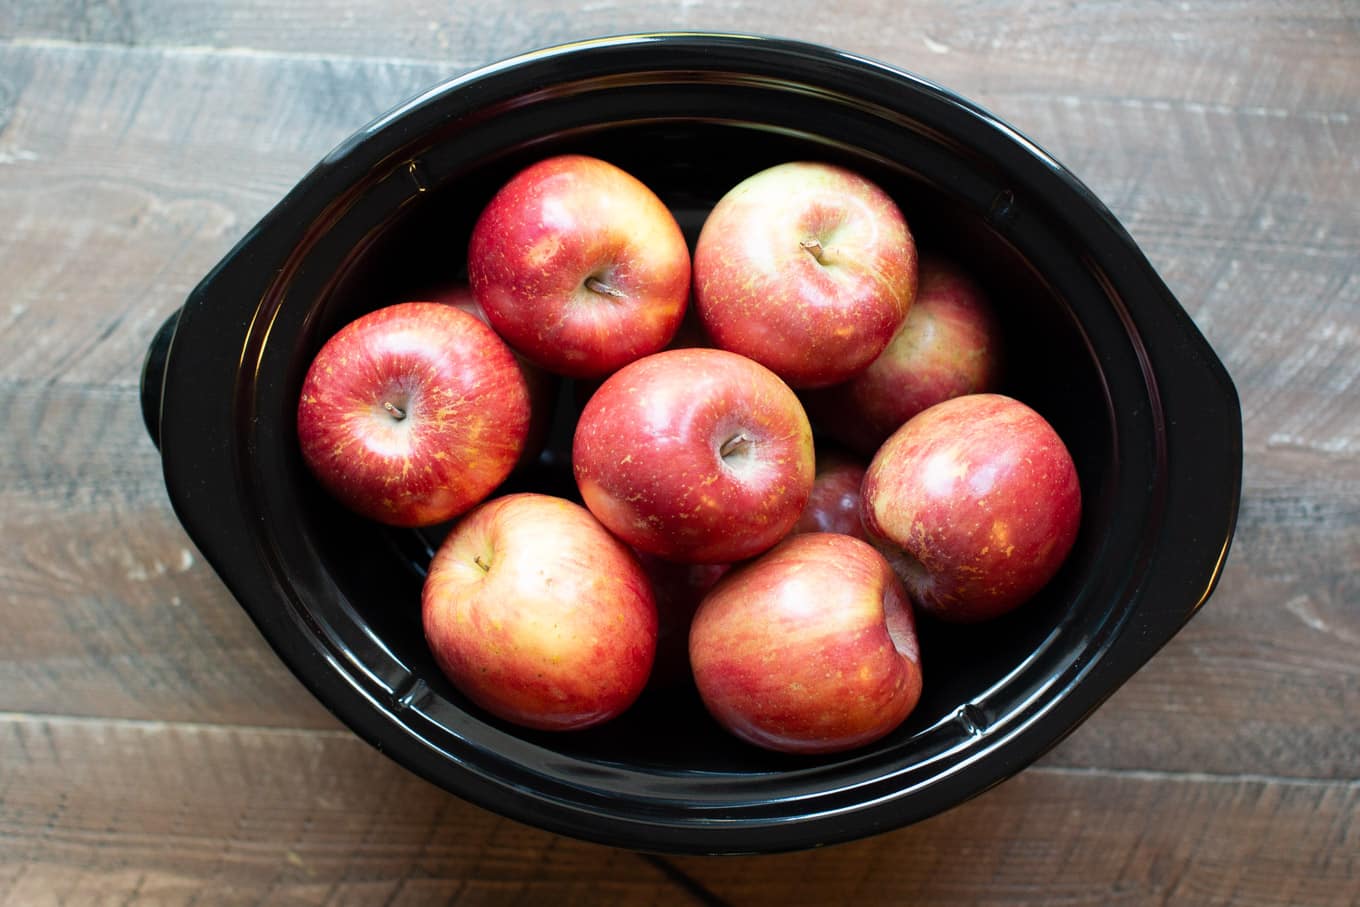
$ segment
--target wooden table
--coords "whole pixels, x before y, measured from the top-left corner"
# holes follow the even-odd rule
[[[1360,902],[1360,214],[1360,8],[1345,0],[1040,3],[785,0],[771,5],[714,1],[476,4],[437,2],[7,0],[0,7],[0,816],[0,904],[825,904],[1352,904]],[[1077,733],[1021,775],[962,807],[909,829],[817,852],[764,858],[651,858],[553,836],[475,809],[417,779],[341,727],[279,663],[176,522],[138,412],[138,368],[152,332],[205,272],[323,153],[374,115],[445,76],[534,47],[599,34],[672,27],[752,31],[820,41],[918,71],[982,103],[1026,132],[1087,181],[1128,227],[1226,363],[1242,395],[1247,455],[1240,528],[1218,592],[1200,616]]]

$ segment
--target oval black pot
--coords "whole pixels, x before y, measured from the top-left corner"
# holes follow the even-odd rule
[[[906,825],[961,803],[1022,769],[1070,732],[1175,634],[1212,592],[1228,550],[1237,512],[1242,456],[1240,405],[1225,369],[1126,232],[1090,191],[1032,142],[965,99],[908,73],[818,46],[754,37],[660,33],[607,39],[529,54],[438,85],[361,130],[320,162],[203,281],[152,342],[142,378],[148,430],[161,449],[166,485],[184,527],[288,666],[341,720],[396,761],[462,798],[554,832],[634,849],[702,853],[771,852],[839,842]],[[816,158],[848,164],[878,181],[899,200],[920,242],[971,263],[1002,309],[1010,354],[1007,391],[1041,410],[1064,436],[1077,462],[1086,503],[1082,532],[1065,568],[1037,599],[1006,619],[969,629],[922,625],[926,694],[908,722],[891,736],[851,755],[785,758],[740,745],[709,720],[691,688],[651,691],[625,716],[596,730],[551,736],[506,726],[469,705],[440,675],[422,641],[417,600],[432,537],[373,526],[340,510],[313,484],[297,453],[293,419],[302,374],[324,339],[363,310],[423,294],[461,275],[471,222],[495,188],[521,165],[562,150],[596,154],[627,168],[658,191],[693,235],[709,206],[743,176],[783,159]],[[538,466],[516,480],[520,486],[572,492],[565,456],[570,412]]]

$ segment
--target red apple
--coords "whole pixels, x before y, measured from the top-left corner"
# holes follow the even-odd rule
[[[748,358],[713,349],[681,349],[661,352],[627,365],[605,381],[586,404],[579,418],[573,442],[573,468],[585,504],[615,535],[644,552],[685,563],[729,563],[748,558],[774,545],[793,527],[809,497],[814,475],[814,454],[810,426],[795,393],[773,373]]]
[[[658,621],[657,654],[648,686],[659,689],[675,688],[691,680],[688,652],[689,631],[693,616],[705,595],[733,566],[729,564],[679,564],[636,550],[635,554],[651,582],[656,602]]]
[[[679,327],[687,303],[691,272],[688,246],[670,210],[647,186],[615,165],[584,155],[559,155],[526,167],[501,188],[479,215],[469,245],[468,268],[471,287],[494,329],[513,347],[535,363],[554,372],[578,378],[599,377],[666,346]]]
[[[872,459],[863,484],[864,519],[871,536],[879,541],[903,579],[914,603],[927,613],[946,621],[975,622],[999,616],[1023,604],[1049,582],[1066,558],[1076,538],[1081,516],[1081,494],[1075,465],[1060,436],[1040,414],[1017,400],[994,393],[955,397],[919,413],[894,433]]]
[[[914,620],[904,589],[885,558],[868,543],[842,534],[811,533],[792,536],[771,551],[727,575],[702,602],[690,630],[690,657],[695,681],[705,705],[718,722],[741,739],[769,749],[798,753],[825,753],[851,749],[877,740],[897,728],[915,707],[923,685]]]
[[[516,358],[524,374],[530,397],[531,423],[523,452],[517,465],[523,465],[537,459],[546,444],[553,421],[559,386],[559,381],[555,375],[534,365],[516,352]],[[489,326],[489,321],[470,288],[465,285],[457,285],[436,295],[435,301],[456,307],[473,315]]]
[[[703,224],[694,253],[695,302],[704,327],[716,346],[745,355],[766,365],[794,387],[822,386],[844,381],[869,365],[885,348],[906,317],[916,292],[916,250],[908,225],[894,200],[875,183],[845,168],[816,162],[791,162],[772,167],[745,179],[721,198]]]
[[[394,304],[369,313],[346,325],[322,346],[303,381],[297,416],[298,437],[304,461],[326,489],[349,508],[376,521],[399,526],[427,526],[453,518],[478,503],[506,478],[522,454],[530,426],[530,393],[512,351],[485,324],[456,308],[428,302]]]
[[[918,292],[907,318],[886,349],[865,370],[842,384],[803,393],[808,414],[821,433],[866,456],[871,456],[889,435],[918,412],[952,397],[997,390],[1000,378],[1002,339],[999,321],[983,289],[955,263],[927,253],[920,258]]]
[[[816,469],[812,491],[807,504],[794,528],[793,532],[818,532],[841,533],[867,540],[861,517],[861,486],[866,467],[857,459],[837,451],[822,449],[816,453]]]
[[[524,493],[495,498],[466,515],[445,539],[430,564],[422,595],[422,619],[427,642],[441,670],[474,703],[507,721],[542,730],[572,730],[600,724],[625,712],[644,688],[652,666],[657,636],[657,614],[649,581],[633,554],[580,505],[547,495]]]

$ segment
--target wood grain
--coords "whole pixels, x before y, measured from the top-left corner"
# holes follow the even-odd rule
[[[635,854],[560,838],[504,820],[429,787],[346,734],[21,718],[0,716],[0,762],[10,770],[0,782],[0,904],[31,905],[45,894],[54,902],[187,904],[199,896],[212,903],[407,903],[469,903],[694,904],[679,887],[664,885],[655,866]],[[1360,867],[1360,785],[1043,769],[1031,771],[950,812],[908,829],[816,852],[757,858],[680,858],[674,864],[729,904],[1128,904],[1342,905],[1352,903]]]
[[[1356,839],[1356,788],[1154,776],[1106,776],[1099,773],[1032,771],[960,808],[912,828],[826,851],[728,863],[684,858],[677,863],[732,904],[890,903],[1000,905],[1029,904],[1114,905],[1179,904],[1212,905],[1353,905],[1358,867],[1349,852]],[[1144,821],[1155,812],[1161,822]]]
[[[0,611],[6,631],[0,635],[0,710],[304,727],[335,728],[336,722],[279,662],[185,534],[171,511],[159,470],[159,458],[142,425],[136,388],[27,383],[7,386],[0,396],[0,421],[13,429],[10,453],[0,464],[0,507],[6,515],[0,529]]]
[[[0,12],[0,34],[29,39],[165,46],[200,46],[356,57],[434,60],[463,70],[539,47],[604,35],[653,30],[695,29],[766,34],[817,42],[893,62],[976,96],[1002,92],[1146,99],[1192,97],[1203,103],[1294,110],[1354,110],[1353,56],[1360,15],[1344,0],[1312,0],[1284,5],[1238,0],[1216,3],[1130,4],[1109,0],[1076,4],[927,0],[904,6],[894,0],[856,0],[831,9],[817,0],[790,0],[777,4],[736,4],[713,0],[691,0],[678,4],[661,0],[519,0],[491,5],[452,5],[434,0],[384,0],[339,8],[329,0],[297,0],[286,5],[257,0],[221,4],[206,0],[56,0],[13,4],[7,18]]]
[[[0,315],[0,379],[133,386],[148,342],[162,320],[179,306],[196,283],[326,151],[388,106],[439,78],[434,67],[339,64],[346,77],[335,79],[331,63],[108,49],[0,47],[0,81],[12,99],[8,124],[0,134],[0,208],[6,211],[11,240],[0,248],[0,271],[12,275]]]
[[[20,228],[0,250],[0,269],[13,276],[7,327],[0,335],[0,381],[8,423],[23,425],[0,477],[13,553],[0,571],[0,586],[22,632],[0,641],[0,709],[331,728],[331,717],[300,693],[176,527],[136,410],[135,382],[149,335],[231,243],[326,149],[388,103],[438,77],[434,66],[134,49],[11,47],[0,50],[0,79],[22,87],[1,143],[0,199]],[[1344,151],[1360,142],[1350,119],[1026,96],[1008,105],[1107,200],[1163,271],[1242,386],[1248,464],[1241,525],[1222,588],[1191,628],[1049,760],[1062,764],[1352,778],[1357,775],[1355,710],[1360,694],[1356,576],[1360,576],[1360,412],[1352,405],[1360,366],[1360,291],[1352,250],[1360,246],[1360,215],[1338,186],[1360,188],[1356,166]],[[183,122],[163,111],[193,108]],[[1271,138],[1253,142],[1253,123]],[[1222,173],[1219,154],[1236,162]]]
[[[1340,905],[1360,902],[1360,395],[1360,10],[1346,0],[1039,3],[850,0],[834,9],[806,0],[764,6],[715,0],[454,5],[431,0],[293,0],[13,0],[0,7],[0,549],[0,905],[161,904],[879,904],[1127,904]],[[772,33],[818,41],[918,71],[993,109],[1063,161],[1125,224],[1227,365],[1242,397],[1246,462],[1239,530],[1218,592],[1191,624],[1124,688],[1039,764],[970,803],[915,827],[823,851],[765,858],[675,860],[700,888],[646,857],[568,840],[502,819],[429,787],[350,734],[284,669],[177,524],[138,411],[138,372],[150,335],[208,269],[328,150],[376,114],[440,79],[527,49],[602,34],[675,27]]]
[[[630,853],[558,838],[493,815],[427,786],[348,734],[77,721],[42,721],[0,716],[0,876],[0,904],[18,907],[47,903],[209,904],[442,904],[523,903],[679,905],[693,903],[649,863]]]

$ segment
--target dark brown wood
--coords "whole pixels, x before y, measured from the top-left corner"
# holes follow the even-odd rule
[[[0,718],[0,878],[0,904],[33,904],[52,897],[61,903],[247,904],[285,902],[325,904],[440,903],[690,904],[683,892],[666,883],[657,868],[634,854],[560,838],[511,822],[430,787],[349,734],[140,723]]]
[[[1360,797],[1357,786],[1270,782],[1198,776],[1110,775],[1099,772],[1034,770],[955,810],[914,827],[860,842],[811,853],[729,861],[680,859],[678,865],[731,903],[746,905],[850,903],[937,905],[1112,905],[1181,904],[1208,905],[1352,905],[1360,888],[1353,848]]]
[[[1243,401],[1246,459],[1240,526],[1217,594],[1170,646],[1038,765],[970,804],[916,827],[822,852],[761,859],[681,859],[675,864],[732,904],[847,902],[947,904],[1349,904],[1360,900],[1360,790],[1360,271],[1360,167],[1360,12],[1339,2],[1004,4],[858,0],[844,4],[625,3],[452,5],[426,0],[403,3],[20,0],[0,8],[0,608],[0,905],[114,903],[699,903],[701,896],[648,860],[534,831],[462,803],[413,778],[343,729],[281,665],[177,524],[141,423],[136,382],[149,337],[195,283],[320,156],[374,115],[445,76],[533,47],[599,34],[678,26],[765,32],[817,40],[919,71],[989,106],[1071,167],[1126,225],[1228,366]]]
[[[0,194],[21,229],[0,252],[0,265],[11,276],[10,325],[0,338],[6,424],[20,426],[3,478],[9,528],[26,527],[0,583],[46,603],[22,616],[10,660],[0,664],[0,709],[311,727],[333,725],[276,661],[186,540],[165,503],[156,454],[141,429],[134,386],[148,337],[198,279],[317,156],[390,101],[437,77],[433,69],[372,63],[109,48],[25,47],[0,54],[0,73],[27,73],[6,138],[10,161],[0,168]],[[1360,696],[1355,577],[1360,574],[1360,411],[1350,405],[1360,360],[1352,250],[1360,247],[1360,215],[1327,174],[1344,183],[1343,149],[1360,142],[1349,118],[1145,107],[1107,101],[1024,97],[1011,105],[1124,219],[1242,383],[1248,456],[1242,522],[1221,590],[1191,628],[1049,760],[1080,765],[1354,778],[1357,731],[1350,717]],[[185,123],[157,113],[212,90]],[[102,85],[100,114],[81,112],[94,85]],[[1270,128],[1268,141],[1252,141],[1246,123]],[[1225,175],[1220,154],[1235,162]]]
[[[501,818],[428,786],[347,733],[0,717],[0,763],[8,769],[0,791],[0,903],[28,904],[54,892],[74,903],[98,898],[175,904],[295,901],[303,903],[465,903],[698,904],[640,855],[549,835]],[[671,858],[672,864],[730,904],[1177,904],[1342,905],[1353,903],[1359,860],[1360,785],[1145,773],[1035,769],[961,807],[908,829],[816,852],[753,858]]]

